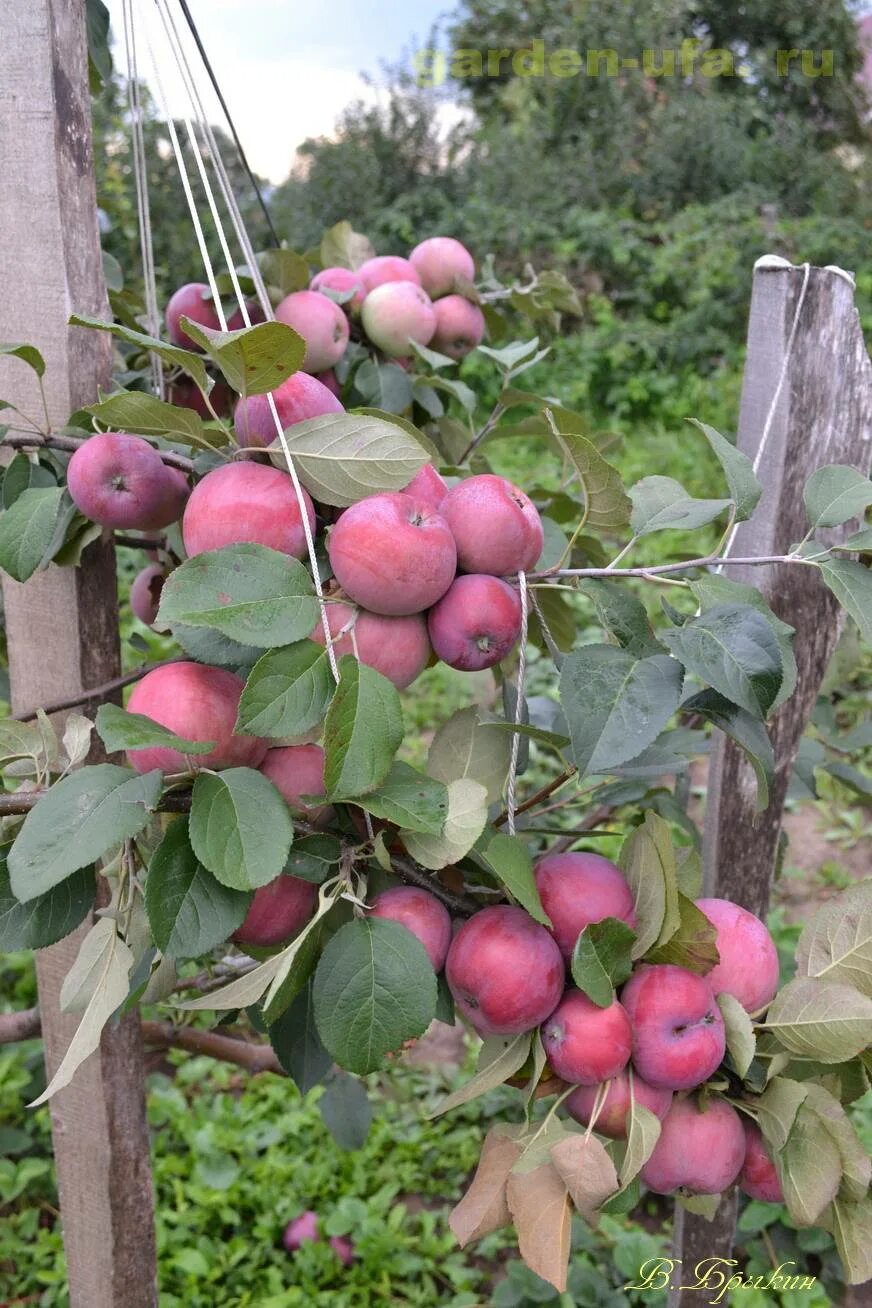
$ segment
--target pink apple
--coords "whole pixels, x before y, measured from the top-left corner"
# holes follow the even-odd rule
[[[326,371],[319,373],[315,379],[317,380],[331,392],[337,400],[341,400],[341,387],[335,373],[331,368]]]
[[[144,773],[156,768],[173,774],[203,767],[216,770],[233,767],[257,767],[266,752],[267,743],[259,738],[234,733],[243,682],[230,671],[186,661],[160,665],[148,673],[136,684],[127,704],[128,711],[148,717],[184,739],[196,742],[215,741],[215,748],[205,755],[187,756],[172,748],[157,746],[128,751],[129,764],[138,772]]]
[[[784,1197],[778,1173],[758,1126],[743,1117],[742,1124],[745,1135],[746,1147],[745,1159],[739,1178],[739,1187],[751,1198],[765,1202],[782,1203]]]
[[[652,1086],[678,1090],[692,1088],[707,1080],[719,1066],[725,1051],[725,1028],[719,1009],[707,979],[671,963],[640,966],[623,988],[620,999],[629,1016],[633,1027],[633,1064]]]
[[[324,269],[315,275],[310,284],[310,290],[315,291],[335,291],[343,294],[354,290],[353,296],[348,300],[344,300],[342,307],[348,311],[359,309],[363,302],[366,293],[362,279],[359,273],[346,268],[333,266]]]
[[[417,613],[431,606],[446,592],[454,576],[456,563],[454,539],[444,520],[427,505],[401,492],[369,496],[346,509],[328,535],[327,550],[336,579],[350,598],[372,612],[395,616]]]
[[[472,255],[459,241],[451,237],[433,237],[420,242],[411,252],[409,260],[420,276],[421,284],[430,296],[435,298],[446,295],[454,289],[458,281],[473,282],[475,275],[475,267]]]
[[[426,890],[411,886],[397,886],[381,892],[374,901],[371,912],[372,916],[396,922],[405,927],[420,941],[426,951],[434,970],[439,973],[444,965],[452,934],[451,919],[444,905],[433,895]]]
[[[324,777],[324,752],[322,747],[316,744],[303,744],[269,748],[259,769],[276,787],[293,810],[315,825],[328,825],[334,815],[332,805],[308,805],[301,802],[301,796],[326,796]]]
[[[328,297],[312,290],[302,290],[286,296],[275,309],[276,320],[290,326],[302,336],[306,344],[306,351],[302,366],[303,370],[309,373],[318,373],[332,367],[344,353],[349,339],[349,327],[348,320],[341,307]]]
[[[498,577],[479,575],[458,576],[443,597],[433,606],[427,619],[431,644],[436,655],[449,666],[462,671],[479,671],[493,666],[507,656],[518,641],[522,624],[521,602],[516,591]]]
[[[462,925],[451,943],[446,962],[446,977],[458,1009],[480,1034],[517,1034],[531,1029],[544,1022],[557,1005],[563,991],[565,971],[561,955],[550,935],[520,907],[497,905],[478,911]]]
[[[545,855],[536,862],[534,874],[543,908],[552,922],[552,933],[566,959],[570,959],[577,939],[586,926],[609,917],[617,918],[635,929],[637,924],[632,891],[622,872],[616,865],[600,855],[584,851]]]
[[[420,287],[409,282],[391,282],[378,286],[366,296],[362,311],[362,323],[367,336],[376,347],[390,357],[403,358],[409,354],[412,342],[425,346],[429,343],[436,329],[436,315],[430,299]]]
[[[281,944],[295,934],[312,917],[317,897],[317,885],[285,873],[256,890],[244,921],[231,937],[234,942],[252,946],[267,947]]]
[[[166,466],[157,450],[141,437],[120,433],[108,432],[91,436],[74,451],[67,468],[67,486],[73,502],[84,516],[103,526],[118,529],[154,530],[168,526],[181,516],[190,488],[181,471]]]
[[[668,1194],[680,1189],[690,1194],[718,1194],[729,1188],[737,1179],[745,1157],[745,1137],[738,1114],[728,1103],[719,1099],[711,1099],[703,1112],[692,1097],[676,1100],[663,1120],[659,1138],[652,1154],[641,1170],[641,1178],[647,1187],[657,1193]]]
[[[397,282],[407,282],[417,285],[421,284],[419,274],[409,260],[398,256],[377,256],[363,263],[356,272],[367,293],[382,285]]]
[[[404,492],[422,501],[438,511],[448,491],[448,486],[432,464],[425,464],[416,474],[410,483],[404,488]]]
[[[320,1238],[319,1233],[319,1220],[316,1212],[308,1210],[286,1225],[283,1235],[283,1244],[290,1253],[296,1251],[304,1241],[316,1241]]]
[[[328,1240],[329,1245],[340,1261],[346,1267],[351,1265],[355,1260],[354,1247],[350,1239],[340,1236],[331,1236]]]
[[[544,537],[540,516],[532,501],[517,487],[503,478],[492,474],[482,474],[467,479],[453,486],[448,492],[440,510],[451,529],[457,545],[458,567],[465,572],[503,576],[534,568],[542,552]]]
[[[555,1074],[567,1082],[590,1086],[598,1085],[623,1071],[629,1061],[632,1044],[632,1032],[629,1018],[620,1003],[616,1001],[604,1008],[597,1005],[580,990],[569,990],[541,1028],[542,1042],[550,1065]]]
[[[165,316],[167,332],[172,343],[188,350],[201,350],[201,346],[190,338],[181,327],[180,320],[183,316],[200,325],[214,331],[222,330],[221,323],[208,285],[204,283],[190,283],[182,286],[171,297],[166,307]],[[239,308],[226,315],[227,331],[241,330],[246,326],[242,312]],[[263,311],[255,304],[247,304],[250,325],[263,321]]]
[[[214,420],[212,411],[207,405],[199,388],[190,378],[180,376],[168,387],[167,398],[168,402],[176,406],[190,409],[206,420]],[[229,415],[232,409],[234,394],[226,383],[219,380],[214,383],[209,394],[209,400],[213,410],[220,416]]]
[[[608,1089],[594,1128],[599,1133],[614,1139],[626,1139],[631,1105],[630,1078],[628,1069],[619,1073],[608,1082]],[[653,1087],[635,1073],[632,1079],[632,1089],[633,1101],[654,1113],[661,1121],[672,1104],[673,1091]],[[573,1118],[585,1126],[589,1124],[598,1092],[599,1086],[580,1085],[565,1101],[566,1109]]]
[[[292,374],[272,392],[280,424],[283,430],[307,419],[344,411],[341,401],[323,381],[304,372],[299,371]],[[238,399],[234,417],[237,440],[244,447],[266,447],[278,441],[278,433],[268,397],[264,395],[253,395]]]
[[[135,617],[148,626],[153,626],[157,615],[162,589],[167,576],[162,565],[152,564],[138,573],[132,584],[130,592],[130,604]]]
[[[716,898],[702,898],[697,901],[697,906],[717,929],[717,945],[720,961],[706,977],[715,995],[725,992],[731,994],[751,1013],[767,1008],[778,988],[779,978],[779,961],[776,947],[766,926],[758,917],[728,900]]]
[[[301,559],[307,553],[307,546],[298,499],[291,478],[279,469],[246,461],[226,464],[206,474],[196,486],[187,504],[182,525],[184,544],[189,557],[229,545],[251,541]],[[307,491],[301,491],[310,527],[315,530],[315,511]]]
[[[479,307],[460,295],[448,295],[435,302],[436,330],[430,342],[430,348],[453,359],[461,360],[481,343],[485,335],[486,325],[484,316]]]
[[[389,679],[399,689],[405,689],[417,678],[427,665],[431,652],[426,621],[421,613],[393,617],[369,612],[341,602],[330,602],[327,606],[328,624],[337,658],[350,653]],[[320,616],[310,638],[325,645],[323,625]]]

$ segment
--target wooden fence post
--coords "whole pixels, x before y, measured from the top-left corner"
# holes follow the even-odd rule
[[[832,463],[849,464],[868,476],[872,459],[872,370],[853,300],[852,278],[835,268],[800,269],[766,258],[755,268],[737,446],[752,458],[756,457],[782,371],[787,370],[758,471],[765,492],[751,522],[740,525],[731,552],[741,556],[784,553],[807,532],[801,491],[814,469]],[[785,798],[796,753],[842,627],[841,610],[814,570],[805,568],[730,568],[729,578],[758,584],[775,613],[796,629],[795,650],[798,671],[797,690],[770,723],[777,770],[767,810],[754,813],[754,774],[738,748],[722,737],[713,753],[708,789],[704,842],[704,894],[729,899],[762,916],[768,908]],[[736,1195],[724,1200],[711,1223],[676,1206],[674,1257],[683,1261],[683,1284],[692,1284],[694,1268],[705,1258],[730,1257],[735,1229]],[[700,1302],[699,1293],[672,1291],[670,1305]],[[831,540],[845,539],[851,526],[821,535]]]
[[[0,340],[36,344],[46,359],[45,394],[51,423],[58,426],[109,382],[111,349],[108,336],[66,326],[71,311],[108,316],[97,223],[92,151],[84,0],[0,0],[0,155],[5,165],[0,197]],[[144,1066],[138,1013],[106,1028],[100,1048],[51,1103],[53,1138],[72,1308],[154,1308],[157,1303],[153,1202],[144,1093]],[[49,567],[22,586],[4,576],[3,587],[13,706],[22,711],[112,679],[120,665],[114,546],[107,540],[90,546],[78,570]],[[36,958],[47,1075],[56,1069],[79,1018],[59,1014],[59,986],[76,954],[87,925]],[[39,421],[43,406],[34,375],[17,359],[0,358],[0,396]]]

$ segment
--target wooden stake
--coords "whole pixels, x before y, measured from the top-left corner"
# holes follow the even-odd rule
[[[4,161],[4,183],[0,191],[0,340],[37,345],[46,359],[45,398],[52,426],[62,426],[72,411],[95,398],[98,386],[108,384],[111,348],[108,336],[66,326],[72,311],[108,316],[97,225],[90,120],[84,0],[0,0],[0,156]],[[138,1014],[108,1027],[98,1052],[80,1069],[72,1085],[51,1100],[52,1126],[72,1308],[154,1308],[157,1303],[152,1189],[144,1101],[144,1067]],[[119,676],[120,666],[114,549],[108,541],[88,548],[79,570],[50,568],[21,585],[4,576],[3,585],[13,706],[21,712]],[[59,987],[75,956],[87,925],[65,941],[37,955],[37,971],[48,1076],[56,1069],[79,1018],[59,1014]],[[42,425],[45,419],[37,379],[21,361],[0,357],[0,394]]]
[[[737,446],[755,459],[786,359],[786,375],[757,473],[766,490],[752,520],[739,527],[731,552],[739,556],[781,554],[805,536],[807,528],[801,492],[808,478],[819,466],[843,462],[868,475],[872,458],[872,369],[854,304],[852,278],[836,269],[811,268],[803,296],[804,269],[764,265],[755,270]],[[796,629],[797,688],[793,696],[775,715],[770,727],[776,760],[776,776],[765,813],[754,813],[755,782],[752,770],[738,749],[722,737],[714,751],[709,781],[704,844],[704,894],[729,899],[764,917],[767,912],[781,829],[782,813],[794,760],[843,625],[842,611],[813,568],[730,569],[729,577],[759,586],[775,613]],[[730,1258],[735,1227],[735,1194],[722,1203],[713,1223],[676,1208],[674,1256],[683,1260],[683,1285],[693,1284],[694,1268],[706,1258]],[[701,1292],[671,1293],[670,1305],[697,1304]],[[844,540],[857,523],[821,535],[830,541]],[[796,321],[795,338],[788,358],[788,344]]]

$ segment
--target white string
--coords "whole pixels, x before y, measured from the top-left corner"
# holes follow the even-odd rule
[[[133,36],[132,0],[123,0],[122,12],[127,68],[128,105],[130,117],[137,210],[146,305],[146,316],[149,333],[155,338],[159,335],[160,328],[154,260],[146,160],[135,43]],[[164,398],[163,362],[159,355],[152,353],[150,359],[153,389],[160,398]]]
[[[521,625],[514,725],[516,729],[521,723],[523,712],[526,664],[526,648],[528,629],[528,591],[525,571],[518,571],[521,607]],[[507,825],[510,835],[515,836],[516,784],[520,742],[520,733],[516,730],[512,734],[511,754],[507,785],[507,800],[506,805]]]
[[[810,277],[811,265],[807,262],[802,265],[803,279],[775,391],[767,414],[758,448],[752,464],[754,474],[758,472],[765,453],[775,416],[787,376]],[[723,552],[723,558],[729,557],[741,524],[735,523],[729,533]],[[716,572],[721,572],[724,566],[723,562],[716,567]]]
[[[339,681],[338,663],[329,638],[329,625],[314,540],[303,491],[272,393],[266,397],[294,489],[307,548],[326,645],[327,657],[334,680]],[[201,222],[194,199],[184,158],[164,91],[151,41],[147,34],[148,45],[160,101],[201,255],[221,328],[226,332],[227,324]],[[201,150],[189,118],[185,116],[186,127],[239,306],[246,324],[250,326],[250,317],[227,242],[223,225],[203,163]],[[264,283],[248,237],[225,177],[221,179],[223,165],[215,145],[212,155],[234,228],[248,262],[264,311],[270,319],[274,317]],[[207,140],[215,141],[202,109],[202,102],[195,90],[195,83],[171,18],[168,27],[161,8],[161,0],[155,0],[166,36],[172,48],[188,94],[205,130]]]

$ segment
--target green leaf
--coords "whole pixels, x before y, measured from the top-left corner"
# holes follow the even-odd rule
[[[856,623],[865,642],[872,643],[872,573],[858,561],[838,559],[825,559],[818,564],[824,581],[835,597]]]
[[[477,1073],[467,1082],[440,1102],[431,1117],[440,1116],[470,1101],[509,1080],[524,1066],[530,1054],[532,1032],[526,1032],[513,1036],[496,1036],[485,1040],[481,1048]]]
[[[49,469],[34,461],[25,454],[20,452],[15,454],[6,468],[2,483],[2,509],[9,509],[24,491],[32,489],[53,488],[57,486],[57,480]]]
[[[303,565],[286,554],[252,543],[243,543],[196,555],[171,573],[163,587],[157,625],[172,627],[177,623],[189,626],[213,628],[238,643],[267,648],[291,644],[309,635],[315,626],[318,614],[311,578]]]
[[[840,1155],[841,1173],[839,1192],[846,1199],[858,1201],[866,1197],[872,1175],[872,1161],[854,1126],[837,1098],[822,1086],[810,1081],[804,1107],[816,1115],[835,1144]]]
[[[756,1051],[756,1040],[751,1019],[744,1007],[733,995],[725,991],[717,995],[717,1002],[723,1017],[726,1035],[726,1046],[739,1077],[744,1078],[747,1074]]]
[[[552,731],[523,722],[516,724],[510,721],[495,720],[482,722],[480,726],[482,731],[498,731],[506,734],[510,738],[514,733],[524,738],[549,747],[560,753],[570,743],[569,738]]]
[[[788,1052],[824,1063],[838,1063],[854,1057],[872,1043],[872,999],[849,986],[841,983],[810,978],[796,978],[779,991],[768,1010],[765,1026]]]
[[[853,1202],[836,1198],[822,1222],[832,1233],[838,1253],[843,1265],[845,1279],[848,1284],[860,1286],[872,1278],[872,1200],[867,1198],[860,1202]]]
[[[314,984],[315,1021],[322,1041],[337,1063],[348,1070],[361,1074],[379,1069],[388,1053],[397,1051],[405,1041],[422,1034],[434,1016],[436,1001],[436,978],[422,944],[399,923],[371,917],[351,921],[339,930],[327,945],[316,969]]]
[[[842,1171],[840,1154],[834,1141],[817,1116],[804,1103],[799,1106],[795,1120],[783,1150],[774,1157],[788,1211],[792,1219],[800,1226],[810,1226],[815,1224],[838,1192]]]
[[[437,731],[430,746],[427,765],[429,774],[435,778],[446,783],[463,779],[474,779],[486,788],[488,803],[499,802],[505,785],[511,754],[510,736],[486,731],[475,707],[457,710]]]
[[[688,420],[701,431],[708,441],[724,472],[729,488],[731,498],[736,506],[736,521],[743,521],[750,518],[762,495],[762,488],[754,471],[752,461],[732,443],[711,426],[692,418]]]
[[[634,959],[639,959],[657,944],[664,944],[680,926],[679,894],[674,850],[668,824],[649,809],[642,826],[632,831],[622,846],[618,861],[633,891],[637,924],[637,938],[631,952]]]
[[[192,756],[206,754],[215,748],[216,741],[196,742],[177,735],[147,716],[128,712],[116,705],[107,703],[100,706],[95,719],[95,725],[108,753],[124,750],[134,750],[157,746],[170,748]]]
[[[532,859],[526,842],[520,837],[497,833],[490,840],[480,856],[484,862],[512,897],[519,904],[537,921],[549,928],[552,924],[541,903],[533,872]]]
[[[55,943],[73,931],[84,919],[94,903],[95,891],[94,869],[89,866],[82,868],[44,894],[22,904],[12,892],[7,864],[8,846],[0,848],[0,953],[44,948]]]
[[[322,721],[333,694],[334,684],[325,648],[309,639],[265,652],[250,672],[240,701],[237,730],[261,737],[278,738],[303,735]]]
[[[221,372],[232,389],[242,395],[265,394],[275,389],[301,367],[305,353],[305,343],[302,337],[288,325],[275,321],[261,323],[251,327],[229,332],[211,329],[182,316],[181,326],[190,338],[200,344]]]
[[[774,778],[775,761],[773,748],[765,724],[755,716],[734,704],[716,691],[706,690],[684,702],[683,711],[689,714],[698,714],[722,731],[741,748],[754,770],[757,782],[756,812],[761,812],[769,806],[769,788]]]
[[[555,434],[555,440],[579,477],[583,493],[586,526],[593,530],[610,530],[625,525],[629,520],[631,506],[618,471],[602,457],[593,442],[577,432],[559,431]]]
[[[283,298],[289,294],[309,287],[310,275],[308,262],[303,256],[291,250],[282,248],[274,248],[258,253],[258,262],[265,282],[277,288]]]
[[[146,349],[155,354],[171,367],[180,369],[193,379],[201,391],[208,391],[210,383],[203,359],[200,355],[166,343],[119,323],[103,321],[87,315],[74,314],[68,319],[69,325],[108,332],[129,344]]]
[[[838,526],[862,514],[872,502],[872,481],[850,466],[842,465],[829,465],[816,470],[806,482],[803,497],[811,531],[821,528]]]
[[[430,459],[429,454],[418,441],[395,423],[362,414],[334,413],[302,421],[293,425],[288,438],[291,451],[300,480],[319,503],[342,507],[348,506],[374,493],[401,490]],[[277,466],[285,468],[285,457],[279,442],[270,445],[270,457]]]
[[[61,486],[27,489],[15,500],[14,504],[0,515],[0,567],[17,581],[23,582],[29,579],[42,563],[53,540],[59,515],[62,507],[64,492]]]
[[[294,951],[289,967],[281,969],[281,974],[273,985],[262,1010],[263,1019],[268,1025],[276,1022],[310,984],[323,944],[323,929],[320,923],[313,928],[304,930]]]
[[[404,734],[402,711],[399,695],[392,683],[373,669],[359,662],[349,654],[339,660],[340,680],[327,713],[323,740],[325,752],[325,782],[328,795],[332,800],[360,796],[376,789],[386,779]]]
[[[663,653],[663,647],[655,637],[644,605],[626,590],[627,586],[592,578],[582,584],[581,590],[590,597],[594,604],[601,624],[627,652],[638,658],[642,658]]]
[[[389,413],[402,413],[412,403],[413,393],[411,379],[404,369],[395,364],[379,362],[373,359],[365,359],[354,373],[354,386],[366,406],[373,407]]]
[[[630,1110],[628,1114],[627,1143],[619,1173],[622,1190],[626,1188],[637,1176],[653,1152],[661,1133],[661,1122],[653,1112],[642,1105],[631,1092]],[[630,1074],[632,1088],[633,1074],[631,1069]]]
[[[0,356],[8,356],[15,357],[24,362],[35,372],[38,377],[42,378],[45,372],[45,361],[39,350],[33,345],[17,343],[0,343]]]
[[[867,879],[839,895],[836,899],[823,905],[805,926],[796,949],[797,975],[838,982],[852,986],[872,999],[872,879]]]
[[[434,779],[405,763],[394,762],[386,778],[375,790],[356,798],[354,802],[370,813],[406,830],[438,836],[444,828],[448,811],[448,790],[445,784]]]
[[[772,610],[761,593],[753,587],[714,573],[706,573],[688,583],[704,611],[723,603],[735,603],[748,605],[755,609],[766,619],[775,635],[782,656],[783,678],[781,687],[772,707],[777,708],[793,694],[797,677],[796,661],[793,649],[794,628],[781,620]]]
[[[448,809],[442,832],[437,835],[428,835],[413,831],[401,830],[400,837],[411,857],[429,870],[437,870],[457,862],[469,852],[481,835],[487,822],[486,790],[477,782],[468,779],[450,782],[447,787]]]
[[[731,506],[732,501],[725,499],[695,499],[674,479],[661,476],[650,476],[643,479],[630,488],[629,493],[633,506],[630,522],[635,536],[640,537],[663,529],[692,530],[708,524]]]
[[[92,864],[110,848],[142,830],[157,807],[161,791],[162,775],[158,770],[141,775],[128,768],[106,763],[77,771],[56,783],[29,812],[8,856],[8,864],[13,892],[22,903],[37,898],[83,867]]]
[[[566,657],[560,676],[560,700],[572,736],[573,757],[581,775],[603,772],[634,758],[656,739],[679,705],[684,674],[679,663],[663,654],[642,658],[611,645],[585,645]]]
[[[315,1021],[311,979],[309,980],[284,1013],[269,1026],[269,1038],[278,1059],[284,1069],[293,1080],[302,1094],[306,1094],[324,1079],[333,1064],[333,1059],[324,1047],[318,1034]]]
[[[579,989],[600,1007],[607,1007],[615,1000],[615,988],[628,979],[632,970],[632,947],[636,938],[635,932],[624,922],[612,917],[606,917],[600,921],[587,925],[580,934],[574,947],[571,962],[572,977]]]
[[[331,227],[322,238],[320,248],[322,267],[340,266],[355,271],[365,262],[375,256],[375,251],[368,237],[354,231],[350,223],[344,219]]]
[[[680,628],[662,633],[662,639],[679,661],[692,673],[758,719],[764,718],[771,708],[781,687],[783,668],[779,645],[766,618],[750,606],[739,604],[722,604],[706,611]]]
[[[872,552],[872,528],[865,528],[853,534],[841,544],[830,546],[835,549],[854,551],[862,553],[867,553]]]
[[[245,669],[250,669],[262,655],[263,651],[253,646],[244,645],[232,640],[217,630],[206,627],[197,627],[174,623],[173,636],[183,650],[198,662],[231,669],[243,677]]]
[[[348,1150],[359,1150],[366,1140],[372,1120],[373,1110],[364,1085],[353,1077],[338,1072],[329,1080],[326,1090],[317,1103],[325,1124],[339,1147]]]
[[[189,823],[190,842],[198,859],[224,886],[241,891],[253,890],[274,880],[285,868],[293,837],[293,825],[287,805],[273,784],[260,772],[250,768],[230,768],[218,774],[200,773],[194,784]]]
[[[673,933],[645,955],[645,962],[676,965],[698,974],[705,975],[720,961],[716,944],[717,930],[705,915],[689,898],[679,892],[677,897],[679,920]]]
[[[154,941],[165,957],[178,960],[198,957],[228,939],[244,919],[251,901],[251,894],[221,884],[198,860],[190,843],[187,818],[180,818],[172,822],[150,861],[145,890],[145,906]]]
[[[327,833],[318,833],[294,841],[285,869],[286,873],[319,885],[326,881],[339,862],[342,846],[338,837]]]
[[[757,1118],[763,1136],[773,1155],[782,1151],[791,1132],[799,1107],[807,1096],[807,1086],[787,1078],[776,1076],[768,1084],[761,1096],[756,1100]]]
[[[206,428],[200,415],[189,408],[175,406],[143,392],[122,390],[94,404],[85,407],[84,411],[90,413],[109,429],[138,433],[145,436],[164,437],[172,441],[208,450],[227,444],[227,435],[224,430],[214,427]]]

